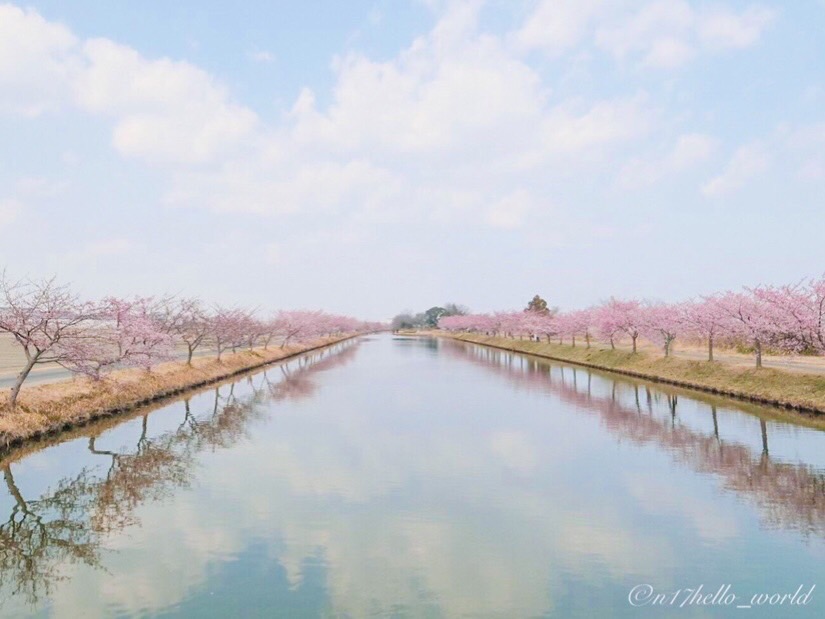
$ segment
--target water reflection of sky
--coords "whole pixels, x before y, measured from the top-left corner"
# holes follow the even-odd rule
[[[76,480],[85,466],[97,481],[111,475],[110,488],[105,493],[84,481],[79,522],[98,528],[100,564],[105,570],[78,560],[59,569],[64,578],[38,604],[42,613],[63,617],[141,614],[225,617],[232,616],[638,616],[625,600],[632,585],[649,582],[661,590],[732,583],[738,593],[793,590],[800,584],[820,581],[825,596],[825,512],[823,510],[823,432],[755,418],[727,402],[717,403],[459,343],[382,337],[275,369],[99,431],[93,451],[123,454],[111,472],[112,455],[91,452],[88,435],[34,453],[9,464],[17,488],[27,497],[50,496],[61,479]],[[135,507],[124,515],[112,510],[111,496],[126,497]],[[823,602],[793,611],[793,616],[822,616]],[[10,513],[16,504],[11,494],[0,492],[0,514]],[[27,605],[8,599],[0,610],[24,615]],[[680,617],[721,615],[677,608]],[[155,487],[146,488],[147,474],[156,473]],[[778,616],[750,610],[748,616]]]

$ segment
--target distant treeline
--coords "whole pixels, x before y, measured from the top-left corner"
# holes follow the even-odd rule
[[[393,331],[404,329],[429,328],[435,328],[442,317],[466,315],[471,311],[465,306],[454,303],[447,303],[442,306],[434,306],[423,312],[414,313],[408,310],[397,315],[392,319],[391,326]]]

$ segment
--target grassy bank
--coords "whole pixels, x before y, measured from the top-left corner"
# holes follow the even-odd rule
[[[615,372],[654,382],[660,382],[809,413],[825,414],[825,376],[790,372],[766,368],[744,368],[727,365],[718,362],[696,361],[651,355],[643,352],[637,353],[593,347],[563,345],[552,343],[469,334],[454,334],[438,333],[441,336],[576,364],[591,368]]]
[[[86,378],[29,387],[22,390],[17,409],[11,413],[6,402],[0,403],[0,450],[34,439],[83,425],[93,420],[121,413],[191,389],[214,383],[262,366],[347,339],[346,337],[320,339],[306,344],[278,348],[249,350],[224,355],[220,363],[214,358],[194,358],[191,367],[184,361],[175,361],[157,365],[150,373],[136,368],[112,372],[103,380],[96,382]]]

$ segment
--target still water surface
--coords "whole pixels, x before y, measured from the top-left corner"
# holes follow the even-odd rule
[[[132,416],[88,427],[52,446],[13,453],[0,461],[0,616],[104,617],[722,617],[825,617],[825,432],[750,414],[739,405],[462,343],[384,335],[347,342]],[[701,586],[706,593],[728,584],[737,601],[729,606],[632,607],[627,594],[642,583],[664,593]],[[789,593],[816,585],[807,606],[737,609],[755,594]]]

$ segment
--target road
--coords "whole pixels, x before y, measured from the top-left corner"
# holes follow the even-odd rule
[[[13,349],[10,342],[0,342],[0,389],[6,389],[12,386],[23,360],[22,354],[17,350]],[[26,381],[25,386],[55,382],[71,379],[73,374],[55,363],[48,363],[33,369]],[[214,350],[209,349],[195,351],[194,357],[214,355]],[[175,359],[185,360],[187,355],[186,350],[175,352]]]
[[[793,355],[783,356],[763,355],[763,367],[799,373],[816,374],[825,375],[825,358]],[[754,355],[743,354],[727,349],[716,349],[714,353],[714,360],[723,364],[739,367],[755,367]],[[707,360],[707,350],[703,347],[687,344],[681,345],[677,344],[672,352],[674,357],[702,361]],[[639,350],[652,354],[662,354],[657,348],[647,341],[639,345]],[[616,347],[623,350],[630,350],[630,345],[622,343]]]

